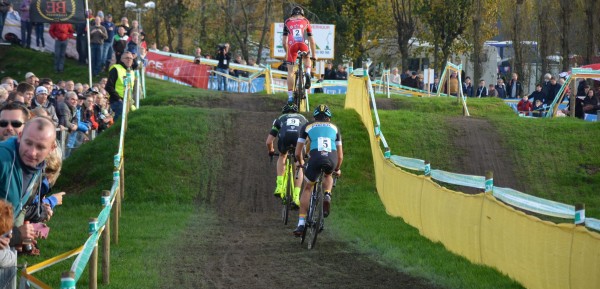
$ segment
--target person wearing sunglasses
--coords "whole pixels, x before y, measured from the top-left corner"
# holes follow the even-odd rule
[[[0,108],[0,141],[4,141],[9,138],[17,135],[22,131],[24,123],[27,121],[29,115],[29,111],[24,105],[17,102],[13,102],[6,104]]]
[[[12,205],[13,209],[15,222],[10,243],[12,247],[22,243],[26,239],[36,239],[38,235],[32,225],[24,222],[27,205],[35,198],[34,185],[40,181],[45,165],[45,160],[50,153],[56,149],[56,133],[54,124],[48,118],[40,117],[35,117],[27,122],[17,137],[12,137],[0,143],[0,199],[4,199]]]

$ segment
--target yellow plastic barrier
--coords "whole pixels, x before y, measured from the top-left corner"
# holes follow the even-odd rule
[[[600,288],[600,234],[590,231],[586,228],[568,224],[555,224],[527,215],[504,204],[489,194],[470,195],[450,190],[440,186],[425,176],[418,176],[402,170],[385,159],[376,136],[369,101],[366,79],[352,76],[349,81],[345,107],[357,111],[369,133],[373,157],[377,191],[389,215],[403,218],[405,222],[419,229],[421,234],[433,241],[442,243],[449,250],[463,256],[472,262],[491,266],[513,278],[528,288],[537,289],[596,289]]]

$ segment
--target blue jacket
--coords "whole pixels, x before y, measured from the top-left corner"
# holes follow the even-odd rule
[[[23,170],[25,165],[22,162],[19,156],[18,151],[19,145],[16,137],[12,137],[0,143],[0,198],[6,199],[10,203],[12,204],[16,216],[26,203],[30,197],[32,186],[37,180],[41,174],[42,169],[45,164],[44,162],[37,167],[35,172],[28,184],[25,185],[30,190],[23,195]]]

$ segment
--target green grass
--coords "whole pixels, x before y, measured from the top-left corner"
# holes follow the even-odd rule
[[[0,78],[10,76],[19,82],[24,81],[26,72],[34,72],[39,79],[47,77],[52,78],[55,84],[60,80],[72,80],[76,83],[87,83],[89,79],[87,67],[78,64],[77,60],[67,58],[65,64],[63,73],[59,74],[55,73],[54,66],[54,61],[53,54],[39,52],[29,49],[22,48],[19,46],[11,45],[13,46],[4,46],[0,47],[0,59],[4,59],[0,63]],[[95,77],[94,82],[100,79]]]
[[[220,139],[219,131],[229,127],[229,112],[222,110],[210,110],[181,107],[145,107],[131,114],[126,140],[125,155],[126,194],[120,221],[120,244],[112,246],[111,263],[111,285],[103,288],[153,288],[162,281],[160,272],[164,263],[169,260],[168,248],[180,242],[179,238],[198,204],[197,200],[210,180],[214,181],[222,161],[211,153],[211,144]],[[68,193],[64,199],[64,205],[56,209],[56,215],[48,224],[52,228],[49,240],[40,242],[43,257],[26,258],[30,265],[82,245],[87,237],[87,219],[96,216],[101,209],[99,199],[101,190],[110,188],[112,171],[113,157],[118,145],[118,127],[112,127],[91,143],[81,146],[65,163],[56,190],[64,190]],[[54,288],[58,287],[60,273],[69,269],[72,259],[35,274]],[[87,272],[78,283],[78,287],[87,287]],[[209,210],[202,210],[209,220],[213,213]],[[206,159],[211,159],[211,167],[205,165]]]

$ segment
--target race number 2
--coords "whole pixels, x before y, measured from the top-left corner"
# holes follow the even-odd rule
[[[303,42],[304,40],[303,34],[301,29],[293,29],[293,37],[296,42]]]
[[[331,139],[326,137],[319,137],[318,140],[318,151],[323,152],[330,152],[332,151],[331,146]]]

